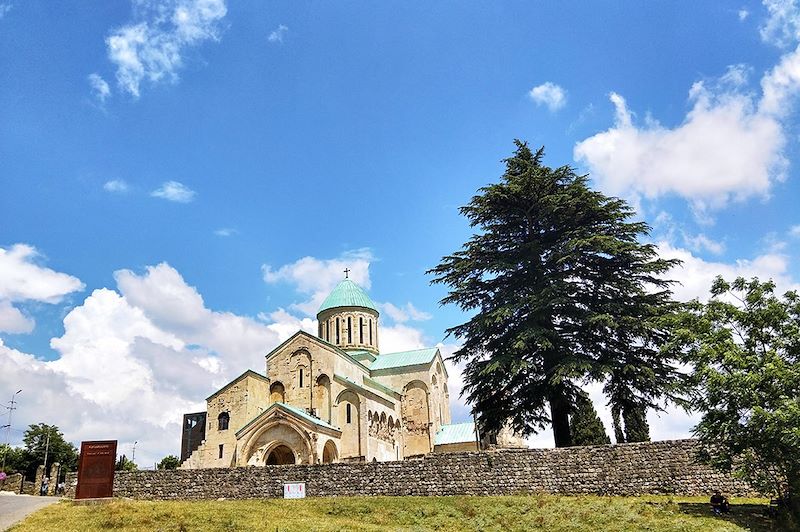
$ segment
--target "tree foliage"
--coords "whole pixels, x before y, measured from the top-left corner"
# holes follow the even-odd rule
[[[0,462],[4,452],[6,452],[5,467],[6,472],[20,472],[25,474],[26,478],[32,479],[35,475],[37,466],[44,464],[45,452],[47,456],[47,467],[58,461],[67,471],[76,471],[79,455],[75,446],[65,440],[63,434],[57,426],[41,423],[29,425],[23,436],[23,448],[0,445]]]
[[[639,238],[648,234],[648,224],[631,220],[634,213],[625,201],[589,189],[586,176],[579,176],[568,166],[553,169],[542,164],[543,148],[533,154],[526,144],[516,141],[516,153],[505,161],[507,167],[499,183],[487,185],[460,210],[477,232],[458,251],[446,256],[430,271],[435,277],[433,282],[446,285],[450,291],[441,303],[452,304],[473,315],[469,320],[446,331],[464,342],[452,359],[465,363],[465,394],[486,430],[496,430],[508,420],[515,431],[530,435],[551,422],[557,446],[570,445],[569,414],[574,409],[582,381],[603,381],[611,404],[625,411],[659,407],[663,397],[679,400],[681,378],[670,361],[659,355],[659,348],[669,338],[664,319],[672,310],[670,284],[662,275],[677,262],[659,258],[653,245],[640,243]]]
[[[79,456],[77,448],[71,443],[66,441],[63,434],[57,426],[41,423],[30,425],[24,434],[23,441],[25,448],[33,457],[37,465],[43,463],[46,453],[48,465],[57,462],[71,471],[76,470]]]
[[[180,459],[176,456],[172,455],[168,455],[161,460],[157,465],[157,470],[168,470],[177,469],[180,464]]]
[[[127,458],[125,454],[122,454],[117,461],[115,465],[115,471],[134,471],[138,469],[138,466],[134,462]]]
[[[570,417],[570,431],[572,439],[572,445],[601,445],[610,443],[610,439],[606,433],[605,428],[596,411],[589,396],[586,392],[580,391],[576,397],[576,409]]]
[[[774,294],[775,283],[737,278],[732,284],[718,277],[711,288],[712,297],[708,303],[692,302],[679,318],[674,346],[684,351],[694,369],[692,377],[697,389],[693,403],[703,416],[694,430],[702,445],[701,459],[722,470],[735,472],[765,493],[773,493],[790,502],[795,517],[800,523],[800,300],[796,292],[788,292],[781,297]]]

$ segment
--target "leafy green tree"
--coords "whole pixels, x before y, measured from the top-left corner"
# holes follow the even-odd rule
[[[721,470],[733,471],[764,493],[772,493],[787,501],[796,522],[800,524],[800,299],[794,290],[776,297],[774,283],[738,278],[730,284],[718,276],[711,288],[712,298],[705,304],[693,301],[679,318],[674,345],[685,352],[694,369],[692,377],[697,387],[694,404],[703,417],[694,430],[702,445],[701,459]]]
[[[180,464],[180,459],[176,456],[172,455],[168,455],[161,460],[157,465],[157,470],[168,470],[177,469]]]
[[[526,144],[516,140],[516,153],[505,161],[507,167],[499,182],[482,188],[460,211],[477,231],[459,250],[442,258],[440,264],[428,272],[434,275],[433,283],[445,284],[450,290],[441,304],[455,304],[473,317],[447,331],[462,341],[462,347],[452,355],[455,362],[465,362],[465,394],[486,431],[496,431],[508,421],[515,431],[528,435],[552,423],[556,447],[572,444],[568,417],[576,403],[582,381],[603,381],[612,406],[622,398],[621,410],[658,408],[663,398],[679,400],[683,377],[658,350],[670,338],[666,318],[674,310],[665,273],[678,262],[659,258],[654,246],[638,241],[649,232],[648,224],[631,220],[634,213],[625,201],[589,189],[586,176],[579,176],[568,166],[553,169],[542,164],[543,148],[533,154]]]
[[[28,476],[35,474],[35,470],[38,465],[43,464],[46,452],[48,466],[53,463],[58,462],[69,471],[76,471],[79,455],[78,451],[73,444],[65,440],[63,434],[57,426],[41,423],[29,425],[23,436],[23,443],[30,459],[27,469]]]
[[[610,439],[606,433],[605,428],[596,411],[589,396],[586,392],[580,391],[576,397],[576,409],[570,417],[570,431],[572,438],[572,445],[597,445],[610,444]]]
[[[124,454],[120,456],[115,465],[115,471],[134,471],[138,469],[138,466],[134,462],[130,460]]]
[[[5,466],[4,471],[8,474],[18,472],[25,473],[33,461],[33,457],[24,449],[19,447],[13,447],[6,444],[0,444],[0,463],[4,462]]]

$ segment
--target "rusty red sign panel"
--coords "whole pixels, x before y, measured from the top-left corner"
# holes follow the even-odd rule
[[[113,483],[115,468],[117,443],[116,439],[106,441],[86,441],[81,443],[81,448],[78,472],[78,481],[75,498],[78,499],[111,497],[113,493]]]

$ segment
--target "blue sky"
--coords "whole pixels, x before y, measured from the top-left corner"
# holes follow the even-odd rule
[[[155,459],[178,448],[177,414],[197,407],[211,390],[249,367],[263,372],[263,354],[298,327],[313,328],[314,307],[348,266],[383,309],[384,349],[442,344],[447,353],[458,344],[442,332],[463,318],[455,309],[437,306],[444,292],[423,273],[469,238],[470,230],[457,211],[480,186],[497,180],[516,137],[546,147],[548,165],[569,164],[591,175],[595,187],[630,200],[654,229],[652,238],[664,255],[681,258],[679,298],[703,297],[714,274],[771,276],[785,289],[797,285],[800,223],[796,214],[798,151],[795,98],[800,89],[799,10],[793,2],[597,3],[461,2],[269,2],[237,0],[127,0],[115,2],[0,0],[0,343],[0,399],[23,386],[12,441],[28,422],[58,423],[72,439],[110,437],[147,442],[137,456]],[[652,419],[656,437],[686,436],[693,419],[676,413]],[[464,419],[466,408],[455,403],[456,418]],[[546,434],[533,443],[549,444]]]

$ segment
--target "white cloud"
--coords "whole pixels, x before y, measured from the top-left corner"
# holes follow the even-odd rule
[[[703,82],[696,82],[688,94],[693,106],[680,126],[669,128],[653,120],[640,126],[636,125],[623,97],[613,92],[610,97],[616,109],[616,121],[613,127],[577,143],[574,149],[574,158],[588,167],[600,187],[611,194],[631,197],[636,203],[642,196],[651,199],[673,194],[683,196],[701,213],[710,208],[722,206],[732,199],[742,199],[752,196],[766,196],[774,182],[784,178],[787,162],[783,152],[787,139],[777,115],[760,110],[752,96],[733,84],[743,73],[741,69],[732,69],[716,88],[710,88]]]
[[[743,8],[738,11],[738,17],[740,21],[743,21],[748,18],[749,14],[748,10]]]
[[[800,9],[796,0],[764,0],[769,16],[761,28],[761,36],[764,41],[789,49],[773,68],[763,73],[760,82],[760,94],[746,89],[747,68],[741,65],[732,66],[716,83],[696,82],[689,92],[690,110],[682,122],[674,127],[666,127],[651,119],[641,126],[634,125],[633,116],[621,95],[612,93],[611,99],[616,109],[615,126],[575,144],[574,155],[576,160],[587,165],[600,185],[611,193],[630,197],[635,201],[642,197],[653,198],[674,194],[685,197],[702,218],[708,209],[723,206],[732,199],[739,200],[755,196],[767,197],[774,182],[784,180],[788,162],[785,154],[788,120],[800,88]]]
[[[793,237],[800,237],[800,223],[799,225],[795,225],[791,227],[789,231],[789,235]]]
[[[783,47],[793,46],[800,37],[800,7],[796,0],[762,0],[768,11],[769,15],[760,29],[761,36],[764,41]]]
[[[723,242],[716,241],[708,237],[704,234],[701,233],[693,236],[684,233],[684,240],[686,244],[692,251],[698,252],[705,250],[713,254],[718,255],[722,254],[725,250],[725,246]]]
[[[546,105],[551,112],[557,111],[566,105],[566,91],[558,85],[551,82],[546,82],[533,88],[529,92],[529,97],[538,105]]]
[[[229,228],[221,228],[216,230],[215,229],[214,233],[216,236],[225,237],[231,236],[236,233],[239,232],[235,229]]]
[[[304,257],[290,264],[284,265],[275,270],[269,265],[262,265],[263,279],[270,284],[285,282],[291,285],[302,294],[310,296],[307,301],[291,306],[310,316],[315,316],[320,305],[330,292],[344,277],[344,270],[349,269],[349,278],[366,290],[370,289],[369,265],[375,259],[369,249],[360,249],[347,252],[335,259],[318,259],[310,256]]]
[[[281,23],[277,28],[270,33],[268,37],[268,41],[274,43],[283,43],[285,37],[288,32],[289,28]]]
[[[107,82],[99,75],[94,72],[87,77],[91,87],[93,96],[98,99],[103,104],[110,94],[110,88]]]
[[[218,312],[207,308],[201,295],[171,266],[163,264],[149,267],[141,275],[126,269],[115,272],[117,289],[98,288],[64,318],[64,334],[50,342],[60,357],[52,361],[43,361],[0,344],[0,389],[24,388],[15,427],[43,421],[57,423],[71,440],[117,438],[123,450],[138,439],[137,460],[140,464],[150,464],[167,454],[178,454],[182,413],[204,409],[206,396],[248,368],[264,372],[264,355],[287,336],[286,331],[315,328],[311,319],[299,319],[283,311],[274,312],[267,317],[267,323],[226,312]]]
[[[24,315],[20,310],[15,307],[8,301],[0,300],[0,332],[12,333],[15,334],[28,333],[32,332],[35,326],[35,321],[31,318]]]
[[[105,191],[115,193],[125,193],[129,191],[129,186],[125,180],[119,179],[113,179],[115,180],[110,180],[103,184],[103,188]]]
[[[151,196],[156,197],[175,202],[182,203],[187,203],[192,202],[196,194],[195,192],[180,182],[174,181],[166,181],[158,188],[151,192]]]
[[[83,283],[77,278],[39,265],[36,261],[40,256],[34,247],[24,244],[15,244],[8,249],[0,248],[0,332],[17,333],[27,333],[33,330],[35,322],[11,304],[15,303],[38,302],[53,304],[60,303],[67,295],[83,289]]]
[[[739,259],[732,263],[706,261],[693,255],[689,250],[679,248],[665,242],[660,242],[657,246],[659,254],[662,258],[669,259],[677,258],[683,261],[682,265],[676,267],[665,276],[681,284],[672,287],[677,300],[686,301],[696,298],[707,301],[713,280],[719,275],[730,281],[740,276],[747,278],[756,277],[762,280],[772,279],[776,284],[779,292],[797,288],[798,284],[792,277],[789,270],[789,258],[781,253],[769,252],[758,256],[752,259]]]
[[[178,78],[178,72],[183,65],[183,55],[187,49],[209,40],[218,41],[220,36],[220,23],[227,13],[225,0],[134,0],[134,20],[128,24],[113,30],[106,39],[108,57],[117,67],[116,76],[119,87],[135,97],[139,97],[142,83],[147,81],[153,84],[164,81],[175,82]]]
[[[403,323],[410,320],[415,321],[424,321],[432,318],[431,314],[419,310],[409,301],[404,307],[398,307],[390,303],[384,303],[380,305],[381,311],[390,317],[394,321],[398,323]]]

